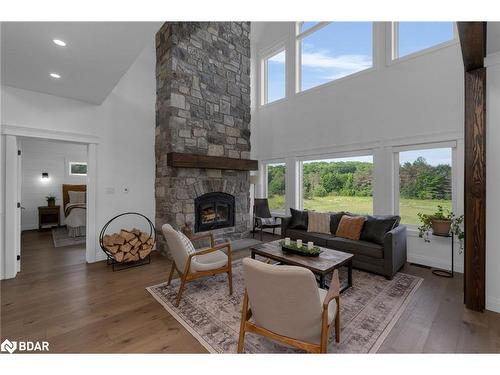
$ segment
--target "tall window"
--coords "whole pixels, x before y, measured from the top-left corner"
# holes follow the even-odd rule
[[[272,164],[267,164],[267,194],[269,202],[269,206],[271,210],[276,211],[285,211],[286,203],[285,205],[286,175],[286,163],[274,163]]]
[[[314,87],[355,73],[373,67],[373,50],[372,22],[338,22],[326,23],[300,22],[297,28],[298,32],[297,39],[298,56],[297,69],[299,74],[298,85],[298,91],[303,91]]]
[[[286,56],[285,49],[264,60],[264,90],[263,105],[284,98],[286,95]]]
[[[393,25],[393,59],[397,59],[446,42],[454,39],[454,22],[395,22]]]
[[[373,156],[364,156],[360,157],[353,157],[307,161],[302,162],[303,196],[303,208],[323,212],[331,212],[346,211],[361,214],[371,214],[373,211],[373,199],[372,180],[373,160]]]
[[[399,213],[403,223],[408,224],[415,225],[419,224],[417,213],[433,214],[437,211],[439,204],[445,211],[452,210],[452,148],[438,148],[419,150],[404,151],[399,153]]]

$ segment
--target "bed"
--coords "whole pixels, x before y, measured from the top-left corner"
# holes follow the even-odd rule
[[[68,230],[68,236],[73,238],[86,235],[86,185],[75,185],[63,184],[62,186],[65,221],[66,226]]]

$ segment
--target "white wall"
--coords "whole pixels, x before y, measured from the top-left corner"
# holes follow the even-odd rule
[[[297,179],[294,166],[297,158],[316,155],[341,154],[362,150],[373,154],[375,164],[373,181],[374,193],[374,214],[388,214],[394,212],[393,157],[393,147],[412,144],[451,141],[457,144],[455,157],[457,161],[455,171],[454,210],[459,213],[463,212],[463,99],[464,91],[462,58],[458,41],[422,54],[393,63],[387,59],[387,39],[388,23],[374,23],[374,69],[300,93],[295,93],[295,68],[293,62],[295,51],[294,23],[288,22],[271,23],[254,23],[252,30],[252,54],[256,68],[260,69],[260,58],[275,47],[285,45],[287,49],[287,99],[259,106],[259,90],[254,90],[252,121],[253,145],[257,144],[258,148],[252,146],[253,156],[261,161],[284,158],[287,162],[287,189],[294,190],[293,184]],[[433,238],[431,244],[425,243],[414,231],[409,233],[408,244],[408,261],[436,267],[449,268],[451,253],[449,239]],[[463,272],[463,256],[456,245],[455,260],[455,271]],[[287,206],[296,207],[294,191],[287,195]],[[263,193],[262,186],[257,191],[258,196]]]
[[[500,150],[497,143],[500,139],[500,23],[488,23],[488,54],[485,64],[487,68],[487,114],[486,133],[487,137],[486,152],[486,172],[487,176],[486,199],[486,308],[500,313],[500,249],[498,237],[500,218]]]
[[[96,237],[95,241],[96,259],[104,259],[104,255],[98,246],[97,237],[101,228],[110,218],[119,213],[127,211],[138,211],[154,219],[154,171],[155,167],[154,150],[155,128],[155,60],[154,35],[150,42],[104,102],[100,105],[94,105],[74,100],[3,86],[1,102],[2,106],[1,123],[5,124],[94,135],[99,137],[97,148]],[[123,192],[124,188],[128,188],[128,193]]]
[[[47,205],[45,197],[50,194],[56,195],[56,204],[60,206],[60,211],[61,225],[64,225],[64,213],[62,191],[62,184],[86,184],[86,176],[73,176],[69,175],[69,161],[80,162],[87,161],[87,149],[86,145],[64,142],[58,142],[39,139],[25,138],[20,141],[22,152],[22,180],[21,203],[24,208],[21,212],[21,229],[25,230],[38,229],[38,207]],[[47,181],[41,179],[41,173],[46,172],[50,175]]]

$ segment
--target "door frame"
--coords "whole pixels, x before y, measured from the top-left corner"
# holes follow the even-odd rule
[[[2,124],[1,136],[5,136],[6,143],[5,152],[5,219],[4,223],[5,229],[5,240],[2,251],[5,255],[5,265],[3,278],[7,279],[15,277],[17,273],[17,253],[16,244],[19,240],[21,231],[16,219],[20,209],[16,207],[18,200],[17,193],[17,177],[18,159],[17,150],[12,147],[18,147],[18,137],[26,137],[78,143],[87,145],[87,192],[86,245],[86,262],[91,263],[97,261],[96,246],[96,206],[97,146],[99,142],[99,137],[93,135],[54,130]],[[8,181],[15,181],[9,184]]]

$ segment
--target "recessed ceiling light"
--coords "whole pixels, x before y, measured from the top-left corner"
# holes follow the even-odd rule
[[[66,46],[66,44],[63,40],[57,39],[53,39],[53,43],[59,46],[64,47]]]
[[[58,79],[62,77],[58,74],[56,73],[50,73],[50,76],[53,78]]]

